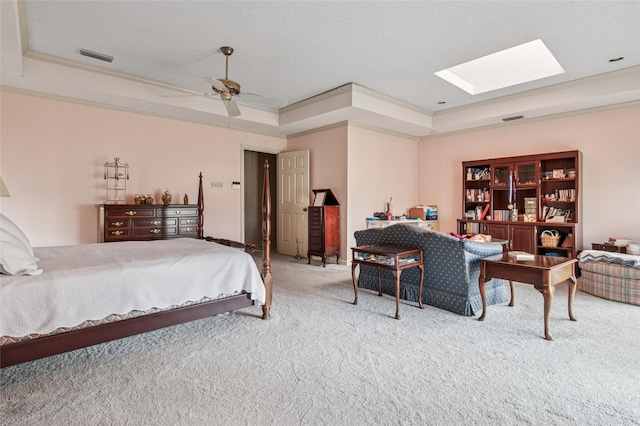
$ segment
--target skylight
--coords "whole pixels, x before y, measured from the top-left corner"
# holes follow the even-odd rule
[[[564,70],[542,41],[539,39],[498,52],[434,73],[438,76],[473,95],[491,91],[564,73]]]

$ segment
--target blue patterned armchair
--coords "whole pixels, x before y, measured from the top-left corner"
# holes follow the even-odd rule
[[[487,243],[464,240],[443,233],[430,231],[414,225],[393,225],[386,228],[379,228],[356,231],[354,235],[357,245],[383,244],[403,246],[422,249],[424,258],[424,285],[422,299],[424,303],[462,315],[470,316],[479,314],[482,309],[482,303],[478,285],[480,266],[479,259],[501,253],[503,246],[499,243]],[[402,271],[400,285],[400,298],[414,302],[418,302],[420,272],[417,267]],[[486,283],[487,305],[502,303],[509,300],[503,280],[493,279]],[[378,268],[360,264],[359,287],[378,291]],[[395,296],[395,282],[391,270],[381,270],[382,292]]]

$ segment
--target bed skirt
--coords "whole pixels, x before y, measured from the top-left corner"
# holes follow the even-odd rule
[[[47,334],[31,334],[19,337],[5,336],[0,336],[0,346],[19,342],[23,342],[43,337],[56,335],[67,332],[90,328],[95,326],[113,323],[143,316],[185,307],[196,305],[244,293],[246,292],[236,292],[235,294],[225,295],[220,295],[216,298],[204,297],[197,301],[188,301],[180,305],[176,305],[163,308],[153,308],[146,311],[135,310],[123,315],[112,314],[105,318],[98,320],[88,320],[74,327],[61,327]]]

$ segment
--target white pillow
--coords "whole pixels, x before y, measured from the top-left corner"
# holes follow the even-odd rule
[[[640,244],[632,243],[631,243],[626,246],[626,253],[632,255],[640,255]]]
[[[34,255],[34,251],[28,238],[24,232],[13,222],[7,217],[4,214],[0,213],[0,229],[3,229],[14,235],[23,243],[25,247],[32,256]]]
[[[39,275],[44,271],[38,268],[36,258],[30,254],[20,239],[11,233],[5,230],[0,228],[0,273],[11,275]]]

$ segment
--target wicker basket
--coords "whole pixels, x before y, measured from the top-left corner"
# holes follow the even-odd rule
[[[560,239],[560,233],[556,230],[546,230],[542,232],[540,237],[541,241],[541,245],[544,247],[557,247]]]

